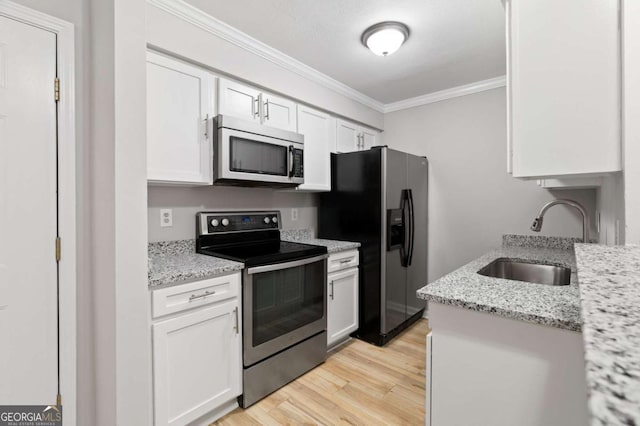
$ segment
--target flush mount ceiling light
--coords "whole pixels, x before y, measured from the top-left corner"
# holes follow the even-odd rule
[[[376,24],[366,29],[362,35],[361,42],[375,54],[379,56],[386,56],[391,54],[398,50],[402,44],[406,41],[409,35],[409,29],[404,23],[387,21]]]

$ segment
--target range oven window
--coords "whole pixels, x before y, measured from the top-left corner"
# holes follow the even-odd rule
[[[251,140],[234,136],[230,136],[230,169],[231,171],[282,176],[288,176],[287,162],[288,160],[288,148],[284,146]]]
[[[293,331],[303,326],[319,320],[324,316],[324,262],[314,262],[306,265],[285,269],[255,274],[253,284],[253,304],[252,308],[253,320],[253,347],[257,346]]]

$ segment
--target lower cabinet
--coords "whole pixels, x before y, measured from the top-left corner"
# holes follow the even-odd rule
[[[351,333],[357,330],[358,326],[359,302],[359,285],[357,261],[357,251],[353,251],[355,258],[356,267],[351,267],[353,261],[348,268],[329,273],[327,283],[328,298],[327,313],[327,346],[330,348],[347,339]],[[331,259],[337,255],[332,255],[329,259],[328,265],[334,263]],[[344,259],[347,259],[341,253],[337,253]]]
[[[154,322],[152,326],[153,344],[154,425],[186,425],[202,418],[201,423],[207,424],[229,411],[237,407],[236,399],[242,392],[241,329],[241,315],[238,297],[220,301],[173,316],[168,319]],[[178,292],[184,292],[179,285],[170,289]],[[198,299],[199,294],[194,294],[192,300],[201,301],[207,297]],[[239,280],[234,277],[235,284],[239,285]]]
[[[425,424],[441,426],[476,425],[507,426],[548,426],[552,425],[579,426],[589,424],[586,382],[584,368],[584,345],[581,333],[465,309],[458,307],[429,302],[429,324],[433,331],[427,336]]]

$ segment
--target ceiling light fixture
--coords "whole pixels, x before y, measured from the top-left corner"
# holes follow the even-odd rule
[[[386,56],[391,54],[398,50],[403,43],[408,39],[409,33],[409,29],[405,24],[398,22],[386,21],[374,25],[368,28],[363,32],[361,42],[375,54],[379,56]]]

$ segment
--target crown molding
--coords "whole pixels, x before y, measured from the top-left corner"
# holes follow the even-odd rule
[[[501,87],[506,85],[506,76],[497,77],[447,89],[387,104],[384,105],[384,113],[388,113],[415,107],[437,102],[453,98],[472,94]]]
[[[203,11],[181,0],[147,0],[148,3],[237,46],[292,72],[344,96],[356,101],[379,112],[384,112],[384,104],[330,77],[268,45],[229,25],[209,15]]]
[[[388,113],[419,106],[506,86],[506,77],[502,76],[423,95],[395,102],[385,104],[366,95],[293,58],[274,48],[223,22],[182,0],[147,0],[148,3],[243,49],[333,91],[381,113]]]

